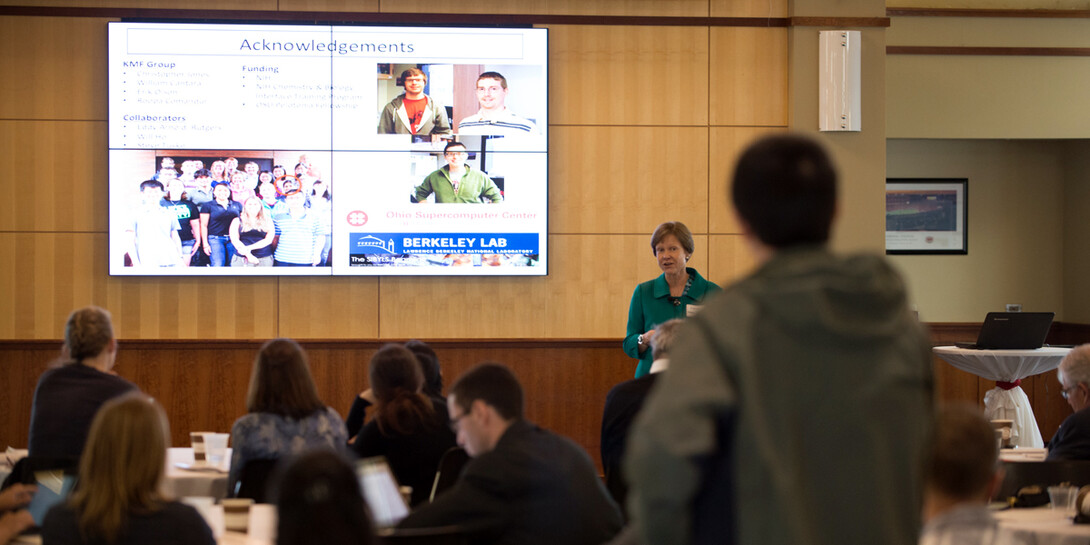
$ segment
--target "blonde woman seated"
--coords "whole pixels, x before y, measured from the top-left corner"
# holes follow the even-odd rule
[[[272,244],[275,237],[275,231],[272,219],[259,197],[250,197],[244,202],[240,216],[232,220],[229,233],[230,239],[236,250],[231,262],[231,266],[238,267],[273,266],[273,249]]]
[[[42,541],[44,545],[93,544],[112,545],[145,544],[215,544],[212,532],[198,512],[190,506],[165,498],[160,492],[169,435],[167,420],[162,408],[154,400],[139,394],[128,394],[104,404],[95,417],[80,465],[80,480],[68,501],[53,507],[46,515],[42,525]]]
[[[235,491],[243,467],[252,460],[273,460],[298,455],[315,448],[324,448],[343,451],[347,438],[344,422],[336,412],[321,401],[311,375],[303,349],[292,339],[275,339],[265,343],[257,355],[251,376],[247,400],[248,413],[235,421],[231,433],[233,451],[228,480],[228,493]]]

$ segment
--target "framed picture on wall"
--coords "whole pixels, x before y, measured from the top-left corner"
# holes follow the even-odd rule
[[[910,178],[889,178],[886,182],[886,254],[967,254],[967,179],[942,178],[938,179]]]

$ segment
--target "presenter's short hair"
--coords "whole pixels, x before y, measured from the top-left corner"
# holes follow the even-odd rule
[[[812,139],[797,135],[784,134],[764,138],[749,146],[739,159],[734,171],[732,190],[732,199],[736,210],[760,241],[774,248],[783,248],[798,245],[827,243],[836,208],[837,192],[837,175],[829,157],[820,145]]]
[[[461,375],[451,388],[450,393],[454,398],[457,405],[465,412],[470,412],[473,401],[479,399],[494,408],[505,420],[517,420],[523,418],[524,410],[523,392],[520,383],[511,370],[502,364],[494,363],[482,363]]]
[[[453,147],[462,147],[463,149],[467,149],[467,146],[461,142],[455,141],[452,140],[445,145],[444,149],[444,153],[449,150]]]
[[[929,487],[947,496],[958,499],[969,499],[985,492],[997,469],[998,447],[994,429],[978,407],[965,403],[954,403],[940,406],[936,417],[930,462],[926,479]]]
[[[505,77],[499,73],[494,71],[489,71],[487,72],[481,73],[477,79],[477,84],[483,79],[494,79],[499,81],[502,88],[507,90],[507,83]]]
[[[666,222],[659,225],[652,234],[651,241],[651,247],[654,255],[657,255],[656,247],[667,235],[674,235],[678,240],[687,254],[693,254],[695,247],[694,240],[691,232],[687,226],[680,222]]]

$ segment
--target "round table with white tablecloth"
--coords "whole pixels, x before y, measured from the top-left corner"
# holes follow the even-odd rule
[[[986,416],[990,419],[1013,420],[1011,441],[1015,446],[1041,448],[1044,444],[1027,396],[1019,386],[1022,379],[1055,369],[1070,350],[1069,348],[1047,347],[1031,350],[990,350],[964,349],[951,346],[933,347],[933,352],[940,358],[955,367],[985,379],[996,381],[997,386],[986,393],[984,399]]]
[[[1085,545],[1090,542],[1090,525],[1076,524],[1061,511],[1055,511],[1048,507],[1012,509],[995,512],[994,516],[998,519],[1001,532],[1011,536],[1021,543],[1031,543],[1039,545]]]

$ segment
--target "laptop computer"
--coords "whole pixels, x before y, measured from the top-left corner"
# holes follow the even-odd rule
[[[1054,316],[1054,312],[988,312],[975,343],[958,342],[954,344],[959,348],[980,349],[1036,349],[1042,347],[1049,331]]]
[[[356,472],[364,498],[371,512],[374,522],[379,529],[390,529],[408,515],[409,511],[408,505],[400,492],[400,488],[385,458],[380,456],[361,459],[356,462]]]

